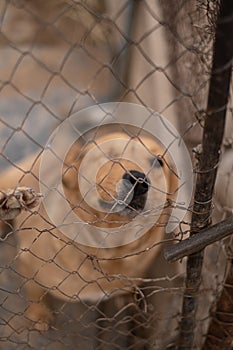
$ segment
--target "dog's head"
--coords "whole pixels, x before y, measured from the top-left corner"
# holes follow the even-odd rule
[[[176,197],[177,179],[174,166],[169,158],[168,154],[154,138],[144,131],[118,130],[113,132],[105,127],[103,130],[98,129],[90,134],[86,134],[82,142],[78,142],[72,146],[64,162],[63,185],[66,197],[72,208],[85,222],[102,227],[116,227],[130,221],[139,215],[150,214],[151,209],[157,218],[161,217],[164,207],[168,204],[167,199]],[[163,222],[168,220],[167,215]]]

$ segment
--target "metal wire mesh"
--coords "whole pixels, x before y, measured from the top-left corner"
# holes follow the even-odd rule
[[[100,128],[101,120],[94,115],[83,120],[83,125],[98,128],[82,136],[82,142],[72,144],[75,154],[67,153],[63,166],[63,183],[70,210],[77,210],[88,225],[103,228],[121,227],[129,219],[127,214],[119,218],[111,208],[107,215],[97,214],[86,203],[93,188],[89,187],[84,197],[77,199],[76,184],[69,179],[80,179],[86,186],[98,159],[104,158],[105,167],[100,165],[104,175],[96,173],[97,190],[104,202],[111,202],[117,196],[110,185],[119,172],[124,181],[128,176],[134,191],[141,189],[139,180],[144,183],[143,191],[156,192],[156,198],[163,199],[165,204],[153,209],[152,214],[159,217],[158,233],[149,240],[118,248],[112,254],[111,249],[88,248],[62,235],[62,225],[54,224],[43,209],[38,209],[33,201],[40,191],[38,184],[40,176],[38,168],[46,143],[53,131],[71,116],[86,107],[112,101],[135,103],[155,110],[164,115],[176,128],[189,149],[195,175],[201,150],[200,146],[208,97],[216,19],[220,1],[139,1],[54,0],[48,1],[2,0],[0,4],[1,27],[0,32],[1,61],[0,66],[0,130],[1,204],[0,279],[0,348],[8,349],[178,349],[186,259],[170,264],[164,259],[163,248],[189,236],[192,205],[182,208],[187,213],[171,235],[162,235],[172,209],[183,204],[176,202],[177,182],[178,167],[169,160],[170,147],[159,147],[156,156],[151,150],[143,124],[138,128]],[[193,349],[202,349],[209,323],[229,269],[227,262],[232,260],[231,238],[212,245],[206,249],[200,289],[198,293],[198,309],[195,321]],[[231,185],[232,123],[233,113],[231,93],[227,109],[227,123],[222,150],[223,158],[220,168],[212,217],[214,224],[232,214]],[[145,204],[122,196],[121,187],[117,193],[118,201],[136,215]],[[132,171],[137,157],[151,160],[144,177],[138,166],[139,178]],[[124,142],[119,152],[116,143],[110,142],[105,149],[100,140],[111,141],[111,132],[123,135]],[[98,155],[90,156],[87,168],[81,168],[79,163],[92,148],[98,149]],[[64,217],[59,200],[50,205],[59,217]],[[52,162],[47,169],[48,178],[55,178]],[[167,175],[165,185],[158,172],[161,167]],[[46,304],[39,311],[40,321],[35,317],[42,300]],[[138,143],[143,150],[134,151],[132,146]],[[170,132],[171,144],[176,139],[172,131],[166,128]],[[48,234],[53,244],[47,243]],[[146,218],[143,222],[145,228],[148,223]],[[12,217],[6,216],[14,209]],[[65,147],[61,139],[60,149]],[[126,161],[118,160],[125,157]]]

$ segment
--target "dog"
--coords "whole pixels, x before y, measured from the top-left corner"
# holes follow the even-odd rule
[[[94,301],[120,293],[127,293],[137,286],[159,251],[171,210],[171,203],[175,202],[178,184],[175,166],[166,150],[148,132],[122,129],[112,126],[93,130],[73,144],[66,156],[62,166],[62,181],[63,195],[70,210],[83,224],[83,236],[79,239],[78,226],[72,226],[75,235],[71,238],[63,232],[63,228],[51,222],[43,202],[37,210],[30,213],[26,212],[15,219],[14,230],[18,243],[18,253],[16,259],[17,268],[23,279],[29,303],[26,315],[33,322],[36,329],[47,330],[54,319],[46,296],[51,295],[64,301],[76,302],[84,299]],[[28,186],[39,192],[41,156],[33,155],[12,169],[6,171],[1,178],[1,188],[7,188],[21,186]],[[50,210],[60,217],[65,216],[62,204],[58,201],[47,203]],[[53,173],[53,167],[48,164],[46,171],[49,178],[57,175]],[[83,242],[82,237],[87,238],[87,243]],[[113,238],[108,246],[109,237]],[[143,235],[139,232],[144,227]]]

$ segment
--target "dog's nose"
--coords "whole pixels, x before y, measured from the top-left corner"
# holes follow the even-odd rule
[[[127,180],[133,185],[134,195],[135,196],[144,194],[148,191],[150,183],[150,181],[147,176],[143,173],[136,170],[131,170],[128,172],[124,173],[123,177],[122,178],[123,180]]]

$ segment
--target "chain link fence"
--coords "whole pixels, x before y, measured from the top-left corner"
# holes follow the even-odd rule
[[[189,0],[164,1],[64,0],[1,0],[0,5],[0,51],[0,136],[1,195],[0,200],[1,235],[0,248],[0,349],[203,349],[232,349],[232,260],[231,237],[223,240],[219,237],[205,249],[205,254],[192,251],[192,255],[173,262],[167,261],[165,252],[203,230],[225,219],[230,226],[233,205],[232,186],[232,124],[233,114],[231,73],[232,67],[232,45],[231,41],[233,8],[229,1]],[[108,237],[111,229],[118,233],[123,230],[123,243],[111,247],[81,243],[70,215],[74,211],[86,223],[82,228],[85,238],[97,228]],[[177,142],[179,152],[182,138],[191,157],[195,184],[190,204],[179,199],[181,173],[178,165],[185,156],[172,151]],[[112,122],[106,126],[100,116],[108,102],[136,104],[145,108],[139,111],[127,109],[120,125]],[[144,230],[152,219],[157,221],[135,240],[126,241],[136,216],[141,219],[137,227]],[[60,128],[75,115],[83,132],[71,123],[79,141],[74,143],[71,135]],[[63,190],[58,186],[54,162],[60,160]],[[163,131],[156,129],[155,119],[169,137],[166,145],[157,142]],[[55,139],[56,145],[42,170],[38,168]],[[177,227],[170,234],[164,233],[170,216]],[[39,183],[48,188],[46,194],[41,198]],[[69,203],[68,211],[64,211],[60,195]],[[179,221],[173,211],[178,208],[184,214]],[[78,181],[86,188],[85,195],[77,185]],[[102,200],[91,200],[97,193]],[[166,118],[166,122],[159,120],[160,113]],[[93,176],[97,190],[90,183]],[[50,198],[50,191],[60,196]],[[97,109],[84,109],[96,105]],[[223,137],[224,123],[226,114],[226,125]],[[154,127],[157,138],[152,137]],[[178,133],[171,128],[173,123]],[[51,216],[45,211],[48,206]],[[147,116],[142,120],[140,113]],[[70,146],[65,153],[67,142]]]

